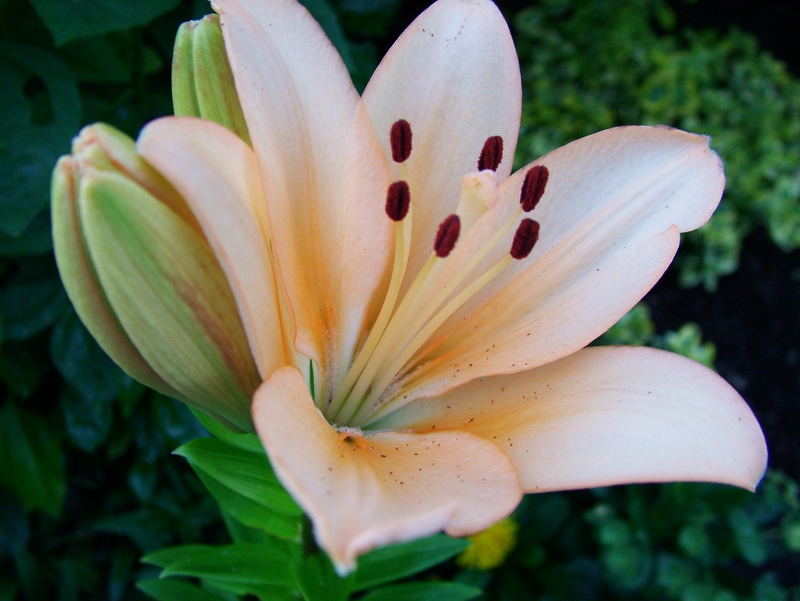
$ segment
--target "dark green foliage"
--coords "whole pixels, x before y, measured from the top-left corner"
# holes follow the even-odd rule
[[[724,485],[696,484],[643,485],[600,489],[579,493],[555,493],[527,497],[517,514],[521,525],[519,546],[504,567],[484,578],[487,600],[518,601],[533,599],[556,601],[623,599],[671,601],[731,601],[794,600],[800,595],[791,561],[796,550],[787,544],[800,516],[800,496],[797,483],[777,472],[769,473],[756,496]],[[475,578],[474,572],[457,575],[465,582]],[[787,580],[796,582],[791,590],[779,584]]]
[[[624,124],[664,124],[712,136],[712,146],[721,156],[726,166],[727,186],[723,204],[707,226],[686,236],[678,257],[682,284],[689,286],[701,283],[713,291],[720,276],[736,270],[743,237],[756,226],[766,227],[774,243],[786,251],[800,247],[800,177],[796,168],[800,161],[800,84],[749,35],[735,31],[724,36],[711,32],[673,31],[674,15],[663,0],[638,0],[631,2],[574,2],[567,0],[544,0],[515,16],[516,42],[522,64],[526,100],[523,112],[523,126],[517,162],[526,162],[569,141],[607,127]]]
[[[147,120],[170,113],[169,71],[172,43],[179,22],[208,13],[205,0],[90,0],[6,0],[0,4],[0,87],[4,100],[0,118],[0,519],[0,601],[77,599],[231,601],[248,593],[273,600],[452,600],[472,598],[482,590],[490,600],[673,599],[683,601],[788,601],[800,599],[796,575],[800,550],[800,504],[796,482],[772,472],[757,495],[706,485],[643,486],[528,497],[518,512],[520,540],[506,564],[494,572],[456,571],[451,562],[418,574],[453,557],[469,543],[440,535],[364,555],[354,576],[341,580],[314,544],[296,506],[281,488],[253,436],[228,434],[203,420],[215,438],[208,438],[189,410],[134,383],[108,360],[78,321],[63,292],[52,260],[48,200],[50,171],[82,124],[103,120],[134,136]],[[679,255],[682,283],[713,286],[719,276],[735,270],[743,236],[760,225],[783,250],[800,247],[799,84],[748,35],[676,31],[671,12],[661,0],[624,2],[543,0],[514,18],[526,94],[518,162],[523,162],[573,138],[620,123],[666,123],[710,135],[726,163],[729,185],[724,205],[707,227],[687,237]],[[309,0],[305,3],[331,36],[360,89],[367,83],[401,0]],[[671,332],[656,332],[645,306],[640,304],[603,339],[603,343],[656,345],[713,364],[714,348],[691,323]],[[187,545],[195,551],[176,555],[174,548]],[[231,478],[234,469],[251,479]]]
[[[415,573],[438,564],[454,556],[468,547],[470,543],[461,539],[455,539],[442,535],[436,535],[428,538],[377,549],[360,560],[358,570],[355,575],[353,590],[362,590],[392,581]]]

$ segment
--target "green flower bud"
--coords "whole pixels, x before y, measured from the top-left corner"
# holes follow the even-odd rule
[[[235,429],[250,430],[250,398],[260,382],[232,293],[222,270],[185,201],[166,180],[136,153],[134,141],[109,126],[98,124],[85,128],[73,142],[73,155],[60,158],[53,175],[52,200],[54,246],[59,270],[68,294],[84,324],[111,358],[134,378],[163,393],[189,403]]]
[[[186,22],[179,28],[175,42],[172,69],[172,94],[175,114],[179,116],[195,116],[216,122],[231,130],[249,144],[250,139],[234,82],[233,76],[226,52],[218,15],[209,15],[200,20]]]

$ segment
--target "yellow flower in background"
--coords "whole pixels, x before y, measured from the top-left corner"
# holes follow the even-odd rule
[[[57,183],[53,212],[65,214],[54,231],[62,276],[81,316],[106,350],[135,376],[129,357],[136,357],[180,397],[243,429],[241,393],[254,390],[251,419],[278,475],[314,523],[315,537],[342,573],[353,570],[358,555],[377,546],[440,531],[460,537],[480,531],[511,513],[523,493],[647,481],[706,480],[753,488],[765,469],[766,449],[759,425],[739,395],[713,372],[678,355],[644,348],[583,348],[629,310],[661,276],[677,250],[680,233],[703,225],[719,202],[724,183],[721,164],[704,137],[662,127],[624,127],[607,130],[569,144],[510,174],[522,106],[519,67],[508,28],[496,6],[488,0],[438,0],[396,41],[359,98],[337,53],[307,11],[294,0],[218,0],[215,4],[245,126],[228,129],[212,121],[185,116],[160,119],[146,126],[137,143],[138,156],[166,180],[189,211],[127,190],[120,182],[104,187],[88,183],[67,196]],[[87,288],[110,318],[101,328],[80,304]],[[194,60],[182,98],[191,100],[203,85]],[[110,328],[126,345],[123,360],[103,333]],[[212,99],[233,122],[239,113]],[[509,538],[508,526],[497,526],[493,536]]]
[[[517,533],[519,526],[511,516],[492,525],[488,528],[468,537],[472,544],[456,558],[456,563],[462,567],[483,570],[491,570],[501,565],[515,546]]]

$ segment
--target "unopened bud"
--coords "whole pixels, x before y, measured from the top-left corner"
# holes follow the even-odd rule
[[[217,122],[237,134],[246,142],[250,140],[224,43],[218,15],[208,15],[202,19],[183,23],[178,31],[175,42],[172,67],[172,94],[175,114],[179,116],[194,116]]]
[[[62,157],[55,168],[52,186],[52,208],[54,247],[60,275],[70,298],[84,324],[108,355],[134,378],[167,395],[183,400],[236,429],[251,430],[249,412],[250,396],[260,382],[232,294],[222,269],[185,202],[168,182],[135,152],[134,142],[109,126],[97,125],[84,129],[74,143],[75,155]]]

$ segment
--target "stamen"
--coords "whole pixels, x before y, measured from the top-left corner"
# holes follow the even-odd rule
[[[410,191],[408,182],[401,180],[391,183],[387,190],[387,195],[385,208],[387,216],[391,219],[396,222],[402,221],[406,216],[408,212],[410,204]]]
[[[438,257],[443,258],[448,256],[455,246],[460,234],[460,219],[457,214],[452,214],[443,221],[440,225],[435,238],[434,247],[434,251]]]
[[[528,212],[534,209],[542,197],[544,193],[549,177],[549,172],[546,166],[538,165],[533,167],[526,173],[520,193],[520,201],[523,211]]]
[[[390,133],[390,141],[392,153],[392,157],[395,162],[401,163],[408,159],[411,153],[412,147],[412,131],[409,122],[404,119],[400,119],[392,125]]]
[[[502,161],[503,155],[503,138],[500,136],[490,136],[485,142],[478,161],[478,170],[482,171],[487,169],[495,172]]]
[[[526,218],[521,221],[515,234],[510,251],[510,255],[515,259],[524,259],[530,254],[539,237],[540,224],[536,221],[532,219]]]

